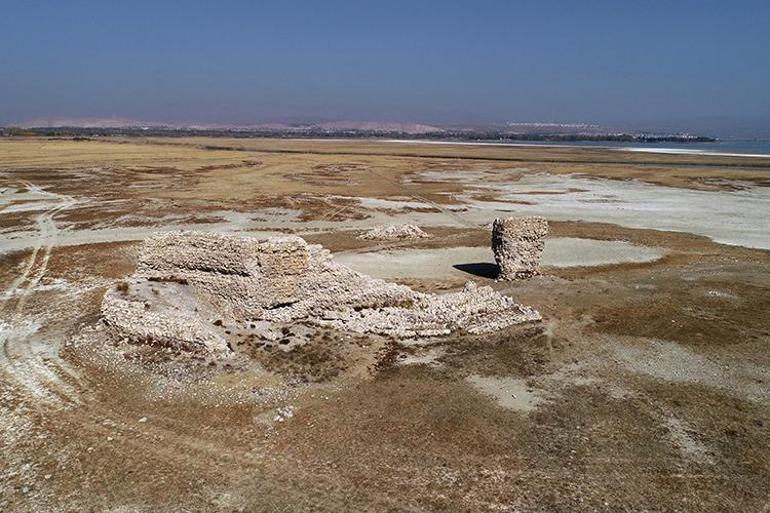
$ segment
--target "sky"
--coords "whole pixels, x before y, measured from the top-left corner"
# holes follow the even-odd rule
[[[770,134],[770,1],[632,1],[399,0],[249,1],[70,1],[0,0],[0,125],[44,117],[118,117],[148,121],[244,124],[271,121],[355,120],[438,123],[503,122],[593,122],[616,126],[675,125],[694,128],[767,126]]]

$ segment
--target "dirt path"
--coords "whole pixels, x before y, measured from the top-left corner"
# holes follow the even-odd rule
[[[55,220],[56,215],[63,210],[73,207],[77,202],[74,198],[46,191],[32,183],[24,182],[27,193],[54,205],[43,210],[35,219],[38,234],[31,252],[18,276],[12,280],[3,295],[4,301],[0,307],[0,371],[8,381],[34,397],[50,400],[72,402],[77,400],[75,390],[67,382],[76,378],[75,370],[69,368],[57,357],[61,340],[42,337],[37,334],[40,323],[26,314],[27,301],[46,273],[52,250],[56,246],[60,231]]]
[[[59,204],[44,211],[37,217],[36,222],[39,233],[39,237],[28,262],[21,274],[11,285],[10,290],[14,291],[26,283],[17,302],[15,311],[18,315],[23,311],[27,296],[45,274],[52,250],[57,242],[59,230],[54,219],[57,213],[73,206],[77,203],[72,197],[53,193],[45,191],[26,181],[25,185],[29,191],[51,198]]]

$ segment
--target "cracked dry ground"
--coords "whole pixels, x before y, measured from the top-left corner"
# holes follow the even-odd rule
[[[66,343],[85,326],[97,325],[102,292],[134,271],[137,241],[125,239],[63,245],[73,233],[99,225],[116,228],[131,224],[150,231],[163,223],[212,222],[213,211],[296,207],[305,198],[307,222],[335,212],[334,196],[358,181],[367,191],[346,191],[347,196],[427,198],[443,209],[460,190],[457,184],[415,183],[398,188],[403,173],[439,166],[448,170],[500,165],[499,161],[462,161],[405,156],[349,155],[350,147],[331,147],[344,154],[283,154],[192,146],[36,141],[52,151],[23,148],[2,154],[0,188],[34,185],[49,194],[14,203],[42,202],[38,209],[0,212],[4,235],[41,228],[36,245],[0,254],[3,343],[0,368],[0,511],[675,511],[766,511],[770,486],[770,322],[770,257],[767,251],[716,244],[705,237],[584,222],[551,222],[552,235],[626,241],[666,249],[666,257],[649,263],[575,268],[546,268],[542,276],[508,285],[468,275],[540,310],[545,323],[482,336],[456,335],[430,347],[406,347],[329,332],[294,352],[270,354],[255,349],[253,366],[144,348],[127,351]],[[432,238],[399,244],[399,248],[487,245],[489,233],[479,226],[425,226]],[[343,228],[352,212],[338,214],[341,230],[302,235],[335,251],[378,246]],[[444,280],[410,279],[404,282],[421,290],[456,290],[463,281],[450,277]],[[280,178],[293,169],[320,175],[302,191],[302,181]],[[708,169],[728,180],[744,181],[746,169]],[[692,165],[668,170],[685,183]],[[353,203],[354,218],[377,214]],[[350,176],[348,182],[325,177],[335,169]],[[574,165],[582,174],[591,170],[591,161]],[[261,169],[265,173],[251,184],[247,177]]]

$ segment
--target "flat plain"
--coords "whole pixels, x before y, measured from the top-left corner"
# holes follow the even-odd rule
[[[377,141],[168,137],[72,139],[5,138],[0,145],[0,511],[564,511],[767,511],[770,504],[770,229],[770,159],[640,153],[595,149],[446,145]],[[291,232],[328,248],[350,267],[425,291],[453,291],[471,279],[539,310],[544,322],[484,335],[456,334],[422,347],[364,340],[352,345],[333,333],[304,348],[275,355],[254,352],[252,365],[237,365],[205,356],[188,357],[163,351],[122,353],[83,336],[100,322],[101,296],[133,271],[140,242],[155,232],[181,229],[245,234],[257,238]],[[544,215],[551,223],[542,275],[520,282],[495,282],[488,225],[496,216]],[[417,223],[431,238],[386,243],[356,238],[372,226]]]

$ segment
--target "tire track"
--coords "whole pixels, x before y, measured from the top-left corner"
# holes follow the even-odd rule
[[[20,388],[26,395],[54,402],[77,403],[77,393],[71,382],[77,378],[74,371],[66,369],[58,356],[58,344],[51,340],[41,340],[37,332],[40,326],[24,317],[26,304],[29,297],[46,274],[53,249],[57,243],[59,231],[54,218],[60,212],[75,205],[77,200],[69,196],[49,192],[29,182],[23,182],[28,194],[56,202],[55,206],[46,209],[36,217],[38,233],[33,249],[20,274],[10,284],[4,294],[4,302],[0,308],[0,369],[10,384]]]

